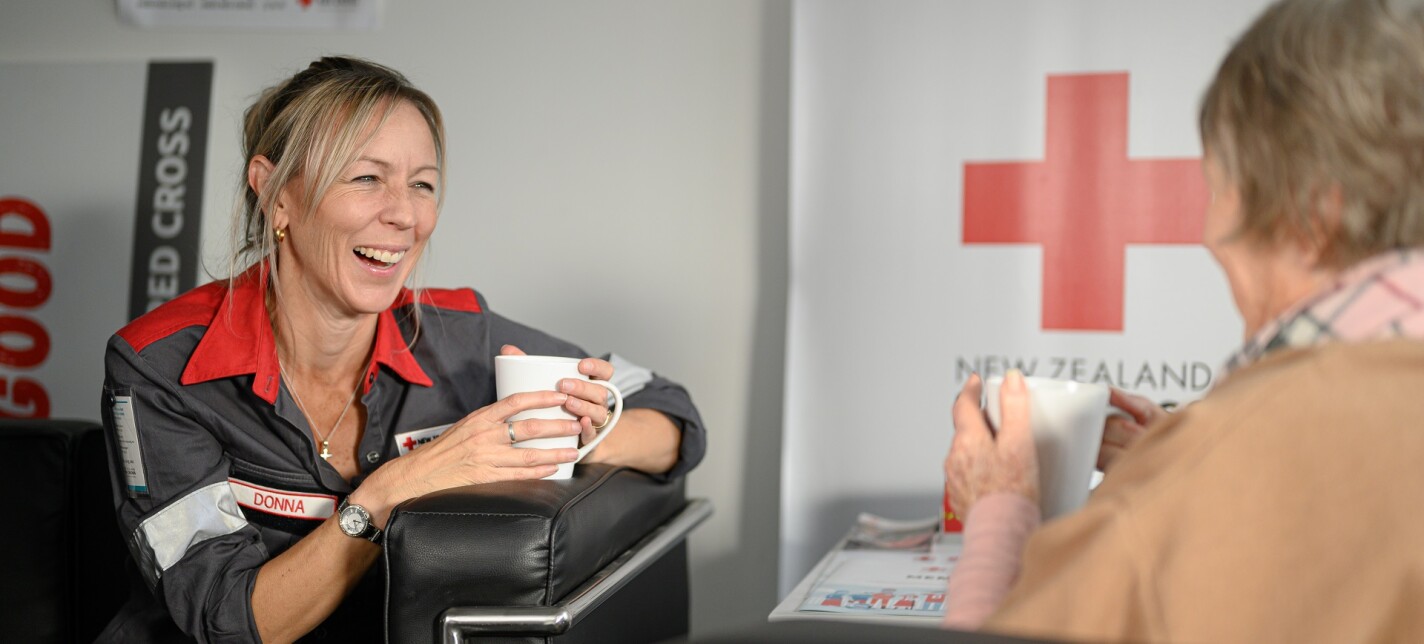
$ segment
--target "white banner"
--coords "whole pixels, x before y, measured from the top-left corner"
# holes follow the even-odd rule
[[[125,22],[142,28],[163,27],[264,29],[353,30],[374,30],[381,26],[382,0],[115,0],[117,11]]]
[[[798,2],[794,8],[791,269],[782,495],[781,589],[784,594],[864,511],[906,519],[939,513],[943,462],[952,436],[951,401],[971,371],[991,376],[1017,366],[1027,374],[1111,384],[1163,401],[1187,401],[1203,395],[1225,356],[1239,343],[1241,328],[1222,275],[1198,241],[1208,195],[1201,175],[1196,113],[1200,95],[1232,40],[1266,2],[1143,3],[1121,0],[963,2]]]

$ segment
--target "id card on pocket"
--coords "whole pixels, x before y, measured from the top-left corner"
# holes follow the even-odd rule
[[[137,431],[137,414],[131,388],[111,389],[111,411],[121,463],[122,473],[128,495],[132,497],[148,496],[149,492],[143,463],[142,450]]]

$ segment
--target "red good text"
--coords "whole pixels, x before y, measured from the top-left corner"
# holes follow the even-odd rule
[[[53,283],[50,272],[38,258],[13,255],[14,251],[45,255],[51,249],[51,226],[46,214],[34,203],[24,198],[11,196],[0,198],[0,254],[0,266],[0,366],[9,369],[36,369],[44,364],[50,352],[51,340],[46,328],[28,314],[47,302],[52,292]],[[0,417],[17,418],[49,418],[50,402],[46,389],[39,381],[0,371]]]

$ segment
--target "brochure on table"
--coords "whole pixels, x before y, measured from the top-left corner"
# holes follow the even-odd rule
[[[846,538],[823,559],[770,616],[771,620],[798,619],[838,619],[856,621],[887,621],[935,625],[943,616],[946,584],[962,548],[961,534],[939,532],[940,517],[916,521],[893,521],[863,513]]]

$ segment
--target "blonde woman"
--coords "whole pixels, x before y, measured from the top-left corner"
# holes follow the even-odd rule
[[[1245,329],[1245,342],[1227,364],[1227,374],[1204,399],[1175,414],[1158,414],[1139,440],[1122,452],[1084,509],[1038,528],[1037,479],[1023,381],[1014,374],[1002,386],[1003,428],[991,436],[979,411],[980,381],[971,379],[954,405],[955,436],[945,467],[951,495],[966,520],[965,551],[949,585],[947,626],[1087,641],[1178,642],[1424,642],[1424,434],[1424,88],[1424,4],[1416,0],[1285,0],[1268,8],[1231,49],[1203,99],[1200,122],[1206,178],[1213,196],[1205,217],[1204,243],[1225,272]]]
[[[236,223],[239,271],[233,278],[201,286],[129,324],[112,338],[107,350],[104,415],[112,445],[119,519],[138,569],[147,583],[112,622],[100,641],[290,641],[309,633],[362,642],[380,629],[380,582],[373,570],[385,524],[394,505],[435,490],[494,481],[541,478],[577,456],[573,449],[514,449],[516,440],[592,433],[608,418],[604,388],[571,379],[554,391],[520,394],[495,402],[492,366],[494,355],[520,352],[586,357],[578,347],[497,316],[474,290],[409,289],[406,282],[435,229],[445,184],[445,138],[440,112],[432,100],[395,71],[363,60],[330,56],[265,92],[246,113],[244,139],[246,169]],[[587,458],[677,477],[700,461],[706,440],[698,413],[682,387],[635,367],[620,427]],[[561,406],[580,420],[508,420],[522,410]],[[587,357],[578,369],[597,380],[614,377],[611,362]]]

